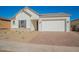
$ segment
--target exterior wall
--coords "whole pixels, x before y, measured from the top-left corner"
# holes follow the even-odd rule
[[[11,26],[10,25],[10,21],[0,20],[0,28],[10,28]]]
[[[33,20],[34,19],[38,20],[37,19],[40,17],[32,11],[26,8],[25,10],[24,8],[25,11],[32,15],[32,17],[29,17]]]
[[[18,20],[11,20],[11,28],[16,29],[14,28],[18,28]],[[13,24],[13,21],[15,21],[15,24]]]
[[[70,17],[53,17],[51,18],[40,18],[38,22],[38,26],[39,26],[38,30],[41,31],[42,26],[41,22],[43,21],[41,20],[47,20],[52,19],[53,20],[58,19],[62,20],[60,19],[65,20],[66,20],[66,32],[69,32],[70,30]]]
[[[38,20],[32,20],[32,23],[35,29],[35,31],[38,31]]]
[[[67,19],[66,22],[66,32],[70,32],[70,17],[65,18]]]
[[[32,24],[31,20],[29,16],[23,12],[21,12],[16,16],[16,20],[12,20],[11,23],[11,28],[19,28],[19,20],[26,20],[26,29],[29,30],[33,31],[34,29],[34,28]],[[15,24],[13,24],[13,21],[15,21]]]

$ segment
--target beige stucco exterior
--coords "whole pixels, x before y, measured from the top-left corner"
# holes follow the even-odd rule
[[[19,24],[18,25],[20,19],[21,20],[26,20],[26,30],[32,31],[36,30],[35,29],[32,23],[32,20],[37,20],[38,19],[38,15],[27,9],[23,9],[26,11],[33,16],[31,16],[31,17],[21,10],[16,16],[16,18],[15,16],[16,20],[11,20],[11,28],[15,28],[15,29],[20,27],[18,26]],[[15,24],[13,24],[13,21],[15,21]]]
[[[38,27],[40,28],[37,30],[41,31],[42,23],[40,23],[44,20],[47,20],[49,21],[52,20],[50,21],[57,20],[55,21],[60,20],[64,20],[66,23],[66,32],[69,32],[70,30],[70,17],[53,17],[49,18],[45,17],[47,18],[39,18]]]
[[[70,16],[65,16],[67,15],[61,16],[63,15],[60,16],[56,15],[56,17],[54,16],[49,17],[49,15],[45,17],[40,17],[39,14],[38,14],[32,10],[28,8],[25,8],[23,9],[16,15],[15,20],[11,20],[11,28],[19,28],[19,20],[26,20],[26,30],[33,31],[37,30],[40,31],[41,31],[41,24],[42,26],[41,22],[44,20],[49,20],[47,21],[52,20],[64,20],[66,25],[66,32],[69,32],[70,30]],[[13,24],[13,21],[15,21],[15,24]],[[57,18],[57,16],[58,16],[58,17]]]

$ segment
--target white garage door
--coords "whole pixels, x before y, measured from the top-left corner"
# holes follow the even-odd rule
[[[44,31],[65,31],[65,21],[60,21],[62,20],[58,21],[42,21],[42,26],[41,30]]]

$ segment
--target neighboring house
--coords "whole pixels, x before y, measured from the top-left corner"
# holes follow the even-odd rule
[[[76,20],[71,21],[71,30],[74,31],[79,31],[79,19],[74,19]]]
[[[76,20],[71,21],[71,25],[73,26],[74,25],[79,25],[79,19],[74,19]]]
[[[11,26],[10,21],[11,20],[3,19],[5,18],[0,18],[0,29],[10,28],[10,24]]]
[[[39,14],[35,12],[35,11],[29,8],[25,8],[20,11],[19,12],[13,20],[11,20],[11,28],[15,29],[22,28],[26,28],[26,30],[33,31],[60,31],[69,32],[70,30],[70,15],[65,13],[53,13],[43,14]]]

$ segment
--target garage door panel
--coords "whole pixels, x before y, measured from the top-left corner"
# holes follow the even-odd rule
[[[65,21],[42,21],[42,31],[65,31]]]

